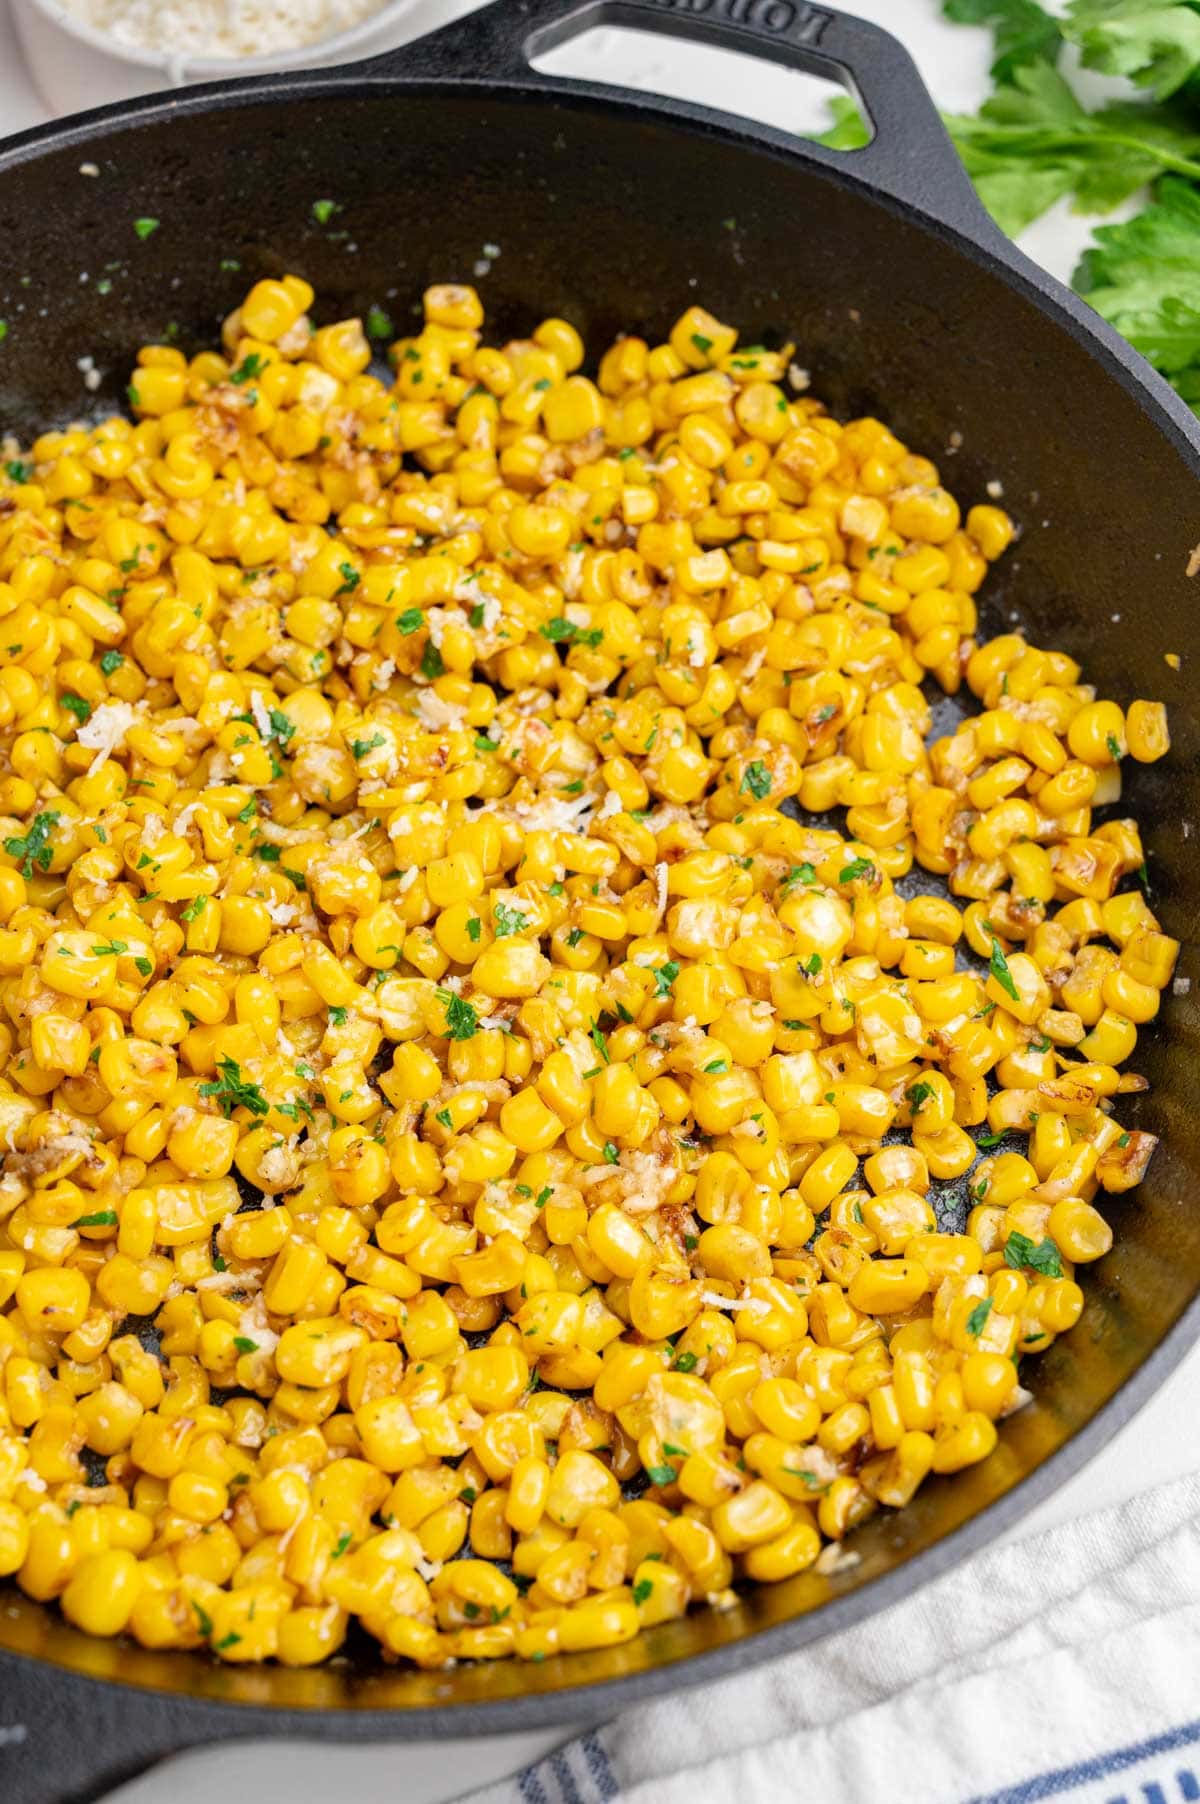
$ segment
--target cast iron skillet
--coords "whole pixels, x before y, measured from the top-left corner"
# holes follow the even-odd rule
[[[1151,892],[1169,931],[1190,942],[1200,875],[1198,737],[1190,692],[1195,590],[1184,571],[1200,532],[1200,428],[1170,390],[1082,304],[1018,255],[984,218],[906,53],[868,24],[788,0],[506,0],[402,52],[345,70],[221,85],[108,109],[15,139],[0,153],[0,314],[10,325],[0,356],[0,425],[23,434],[81,411],[80,355],[107,373],[100,399],[118,403],[132,349],[177,321],[184,344],[204,342],[253,279],[293,268],[314,282],[327,319],[387,304],[401,325],[427,282],[471,278],[487,244],[501,247],[481,285],[493,332],[522,332],[546,312],[568,315],[596,348],[620,328],[660,335],[688,302],[701,299],[751,341],[795,336],[819,393],[844,414],[878,409],[912,445],[940,459],[956,492],[973,500],[996,478],[1025,533],[988,586],[992,629],[1017,617],[1035,639],[1085,656],[1088,675],[1119,698],[1164,696],[1172,706],[1175,753],[1128,785],[1148,835]],[[24,1800],[74,1795],[175,1746],[235,1734],[449,1736],[593,1719],[649,1694],[728,1673],[861,1619],[997,1535],[1100,1448],[1178,1362],[1200,1326],[1200,1217],[1193,1206],[1200,1149],[1196,1004],[1168,992],[1162,1029],[1138,1048],[1153,1090],[1123,1115],[1165,1136],[1145,1187],[1113,1205],[1116,1250],[1087,1274],[1083,1321],[1034,1366],[1035,1403],[1009,1422],[991,1459],[951,1481],[931,1481],[904,1513],[883,1512],[854,1537],[860,1564],[832,1581],[811,1574],[751,1592],[731,1613],[700,1612],[620,1648],[525,1666],[507,1662],[425,1674],[381,1665],[366,1641],[323,1670],[242,1669],[85,1638],[15,1590],[5,1595],[0,1725],[26,1724],[24,1743],[0,1733],[0,1790]],[[528,58],[599,22],[689,36],[844,80],[863,100],[877,131],[870,147],[846,156],[692,106],[534,74]],[[162,223],[143,243],[132,222],[148,215]],[[318,199],[339,204],[324,226],[313,215]]]

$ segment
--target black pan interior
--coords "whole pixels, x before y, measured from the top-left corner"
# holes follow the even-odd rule
[[[359,82],[274,89],[209,110],[201,97],[147,108],[131,122],[79,127],[56,150],[0,156],[0,319],[0,430],[26,442],[39,429],[120,402],[133,350],[167,331],[186,349],[204,344],[253,279],[293,269],[316,284],[322,321],[385,305],[401,328],[430,281],[476,281],[495,334],[523,333],[548,312],[567,316],[598,351],[621,329],[659,336],[693,300],[738,324],[746,341],[796,339],[815,389],[841,415],[877,411],[914,447],[940,461],[947,483],[969,503],[997,480],[1023,534],[984,592],[993,628],[1018,618],[1035,642],[1068,648],[1107,694],[1166,698],[1176,747],[1169,763],[1135,773],[1128,796],[1146,831],[1153,899],[1170,933],[1192,941],[1200,874],[1200,743],[1192,694],[1199,587],[1184,571],[1200,532],[1196,454],[1107,354],[990,261],[853,182],[754,140],[753,135],[603,99]],[[792,1645],[889,1599],[911,1581],[904,1567],[1007,1493],[1086,1426],[1154,1351],[1200,1290],[1198,1015],[1194,997],[1167,994],[1162,1028],[1141,1040],[1138,1062],[1154,1086],[1122,1115],[1166,1137],[1143,1189],[1113,1203],[1116,1250],[1086,1276],[1087,1308],[1078,1328],[1035,1365],[1036,1402],[1007,1424],[995,1456],[952,1481],[930,1481],[907,1512],[879,1516],[856,1536],[857,1567],[831,1581],[812,1574],[750,1594],[737,1609],[662,1626],[629,1646],[523,1668],[511,1663],[432,1674],[385,1667],[366,1649],[317,1672],[215,1668],[194,1657],[91,1642],[13,1591],[0,1610],[0,1646],[122,1684],[270,1708],[295,1733],[294,1709],[390,1710],[391,1733],[454,1732],[573,1717],[612,1706],[628,1689],[582,1698],[577,1687],[625,1678],[636,1693],[679,1680],[677,1661],[708,1654],[687,1676],[712,1676],[754,1657],[746,1638],[775,1628],[753,1651]],[[83,387],[80,357],[105,373],[98,395]],[[1003,1510],[967,1532],[972,1545],[988,1536]],[[139,217],[161,222],[144,240],[133,229]],[[337,203],[324,225],[313,214],[316,201]]]

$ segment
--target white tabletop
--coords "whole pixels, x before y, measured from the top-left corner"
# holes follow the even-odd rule
[[[112,1795],[130,1804],[210,1804],[213,1795],[255,1799],[255,1804],[317,1804],[340,1794],[365,1804],[440,1804],[543,1753],[566,1735],[559,1731],[450,1744],[243,1744],[184,1758]],[[646,35],[603,29],[554,52],[539,65],[547,70],[683,96],[790,129],[818,129],[825,121],[827,84],[738,56]],[[1178,1428],[1200,1416],[1200,1348],[1110,1446],[1023,1522],[1013,1534],[1037,1532],[1189,1471],[1196,1463],[1191,1438]],[[943,21],[937,0],[843,0],[844,9],[886,26],[905,41],[940,106],[968,112],[988,93],[989,33]],[[7,0],[0,0],[0,136],[40,123],[48,115],[30,86],[7,13]],[[1056,275],[1067,279],[1093,223],[1061,205],[1023,236],[1022,246]],[[397,43],[472,11],[476,0],[422,0],[395,35]],[[1105,86],[1089,79],[1084,94]]]

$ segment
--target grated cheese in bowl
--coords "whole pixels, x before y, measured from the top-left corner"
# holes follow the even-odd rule
[[[185,56],[238,58],[267,55],[319,43],[352,28],[382,10],[387,0],[58,0],[62,11],[70,18],[128,47]]]

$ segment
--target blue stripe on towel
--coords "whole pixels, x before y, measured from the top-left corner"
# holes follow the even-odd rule
[[[1010,1788],[969,1799],[966,1804],[1035,1804],[1093,1780],[1121,1772],[1149,1757],[1200,1742],[1200,1720],[1196,1720],[1139,1743],[1131,1744],[1078,1764],[1033,1776]],[[1184,1790],[1184,1774],[1179,1774],[1180,1793],[1184,1798],[1195,1797],[1197,1792]],[[1195,1787],[1195,1777],[1189,1773],[1186,1778]],[[1149,1797],[1153,1803],[1153,1795],[1143,1788],[1144,1797]]]

